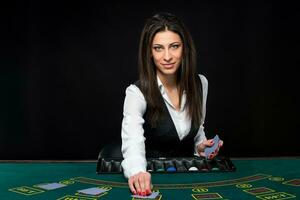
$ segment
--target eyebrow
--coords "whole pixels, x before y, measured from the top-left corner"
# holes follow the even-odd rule
[[[181,44],[181,42],[177,41],[179,42],[174,42],[169,44],[168,46],[170,46],[176,44]],[[159,44],[153,44],[153,46],[163,46],[165,45]]]

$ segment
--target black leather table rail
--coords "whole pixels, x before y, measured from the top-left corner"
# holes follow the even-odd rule
[[[205,158],[199,157],[178,157],[174,158],[147,158],[147,171],[154,173],[167,173],[190,172],[195,172],[199,173],[212,172],[231,172],[236,170],[236,168],[230,159],[226,157],[218,157],[211,160]],[[99,158],[97,166],[97,173],[121,173],[123,172],[121,164],[122,160],[121,158]]]

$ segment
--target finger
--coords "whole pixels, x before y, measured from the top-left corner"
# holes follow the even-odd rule
[[[205,145],[210,147],[213,146],[214,142],[211,138],[209,141],[208,139],[206,143],[205,144]]]
[[[141,190],[138,178],[135,178],[134,182],[134,186],[136,190],[137,194],[141,195]]]
[[[133,183],[134,185],[133,178],[129,178],[128,181],[129,187],[131,191],[135,196],[137,193],[135,189]]]
[[[145,193],[145,179],[144,174],[142,174],[140,175],[138,181],[139,179],[139,182],[141,193],[144,197]]]
[[[213,159],[216,155],[215,153],[212,153],[209,155],[209,159]]]
[[[221,140],[220,139],[218,146],[221,147],[222,147],[224,142]]]
[[[219,152],[219,148],[217,148],[214,152],[214,154],[217,154]]]
[[[145,185],[146,195],[152,194],[151,193],[151,177],[148,173],[145,177]]]
[[[203,152],[206,147],[209,147],[213,145],[213,140],[209,139],[211,140],[206,140],[201,143],[198,148],[198,151],[202,152],[202,150]]]
[[[223,145],[223,141],[220,141],[220,142],[217,149],[215,151],[216,155],[218,153],[220,149]]]

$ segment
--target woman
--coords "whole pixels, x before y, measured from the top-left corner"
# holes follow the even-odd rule
[[[182,22],[174,15],[167,13],[159,13],[147,20],[141,35],[139,50],[139,80],[127,88],[124,104],[122,127],[122,152],[124,159],[122,163],[125,177],[127,177],[130,189],[133,194],[146,195],[151,194],[151,174],[146,171],[147,162],[145,157],[180,157],[197,155],[204,156],[204,149],[213,145],[213,141],[206,139],[203,126],[204,122],[208,83],[206,78],[202,75],[198,75],[196,71],[196,53],[194,44],[190,34]],[[217,155],[219,148],[209,157],[212,158]],[[223,142],[221,140],[218,147],[222,146]]]

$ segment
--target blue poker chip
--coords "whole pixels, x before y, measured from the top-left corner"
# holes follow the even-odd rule
[[[176,170],[176,168],[174,167],[168,167],[167,170],[169,172],[175,172]]]

